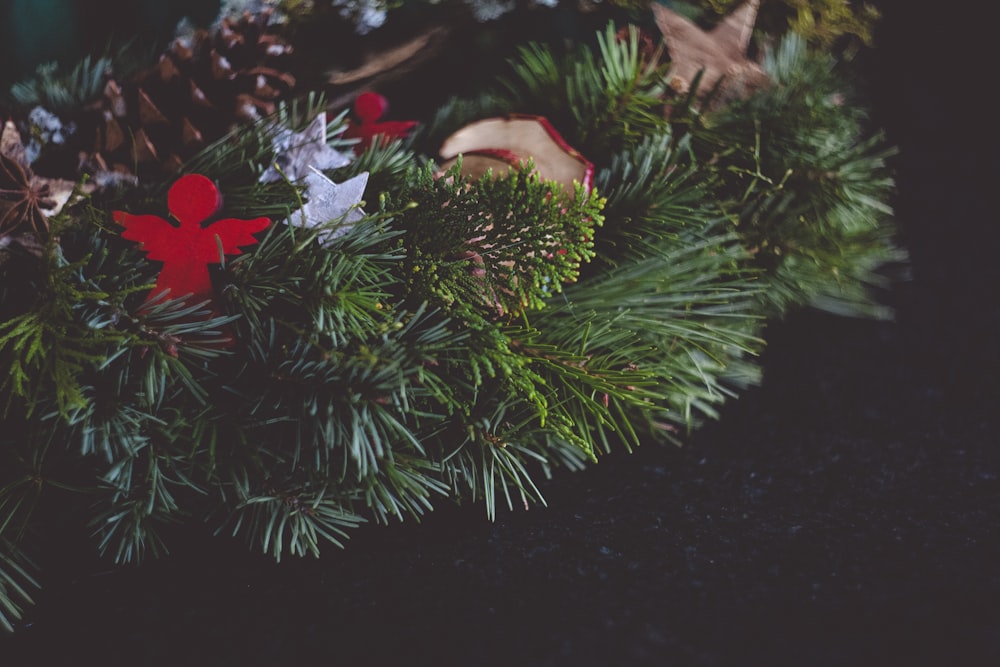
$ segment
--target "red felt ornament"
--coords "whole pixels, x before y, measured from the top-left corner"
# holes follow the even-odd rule
[[[382,95],[372,92],[366,92],[357,97],[354,104],[354,112],[359,122],[351,121],[343,134],[343,138],[355,138],[360,140],[354,147],[355,153],[360,154],[372,145],[376,137],[380,137],[383,144],[393,139],[401,139],[407,137],[411,129],[417,125],[417,121],[379,121],[388,111],[388,100]]]
[[[180,222],[179,227],[155,215],[134,215],[121,211],[113,211],[113,219],[124,227],[122,237],[139,243],[150,259],[164,263],[154,288],[147,298],[147,303],[165,298],[182,299],[191,304],[207,302],[214,312],[209,265],[222,263],[223,255],[240,255],[242,246],[250,246],[259,242],[253,235],[269,227],[270,221],[267,217],[244,220],[231,218],[218,220],[207,226],[202,226],[221,206],[221,196],[214,183],[205,176],[193,174],[183,176],[172,185],[168,193],[167,201],[170,214]]]

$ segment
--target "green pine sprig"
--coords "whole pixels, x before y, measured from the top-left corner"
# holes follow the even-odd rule
[[[594,162],[602,162],[612,154],[661,131],[666,124],[663,95],[666,89],[664,67],[640,54],[638,29],[635,25],[626,26],[620,36],[614,23],[609,23],[603,32],[597,34],[596,50],[583,45],[560,57],[549,44],[530,43],[518,49],[518,57],[510,61],[511,73],[499,79],[498,85],[513,108],[546,116],[564,135],[571,144]]]
[[[714,193],[736,225],[757,266],[765,270],[773,287],[766,294],[765,312],[774,316],[801,305],[832,309],[841,314],[886,317],[892,313],[879,302],[878,287],[898,278],[907,257],[895,238],[890,204],[895,188],[890,161],[896,152],[878,131],[868,131],[863,105],[852,99],[851,85],[831,55],[809,50],[803,39],[792,32],[763,61],[772,83],[744,100],[736,100],[717,113],[705,116],[691,128],[696,152],[717,165],[720,181]]]
[[[56,114],[71,114],[78,111],[85,105],[93,101],[101,94],[112,66],[112,59],[106,56],[97,58],[87,55],[67,71],[57,63],[45,63],[38,66],[33,78],[13,84],[8,93],[15,104],[25,108],[41,106]]]
[[[0,538],[0,629],[12,633],[15,629],[14,624],[23,617],[24,609],[34,603],[30,592],[40,586],[31,573],[33,565],[18,548],[7,540]],[[5,509],[0,504],[0,510]]]

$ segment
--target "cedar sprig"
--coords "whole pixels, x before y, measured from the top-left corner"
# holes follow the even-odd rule
[[[545,301],[577,278],[582,264],[592,259],[595,228],[601,226],[604,200],[595,192],[578,185],[574,197],[563,196],[561,186],[541,180],[530,164],[499,179],[488,175],[473,181],[460,176],[460,162],[443,175],[435,175],[430,166],[421,169],[410,188],[398,195],[398,200],[415,204],[398,215],[394,225],[404,233],[402,240],[406,255],[401,265],[414,297],[438,304],[447,311],[461,304],[501,318],[544,307]]]

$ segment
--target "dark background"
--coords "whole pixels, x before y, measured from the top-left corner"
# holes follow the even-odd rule
[[[997,191],[996,104],[986,103],[997,78],[989,24],[962,3],[922,3],[885,0],[876,49],[863,56],[876,119],[899,148],[896,210],[915,276],[888,295],[899,315],[893,323],[840,319],[813,312],[799,312],[770,329],[764,384],[733,403],[682,450],[649,446],[607,458],[581,474],[562,473],[542,488],[549,506],[504,513],[490,524],[481,506],[442,507],[422,521],[358,530],[344,551],[329,550],[322,559],[273,563],[225,540],[187,534],[170,557],[133,570],[50,555],[59,568],[44,567],[44,592],[15,636],[0,639],[0,665],[383,665],[403,663],[454,665],[1000,665],[1000,463],[997,450],[1000,344],[998,215],[987,194]]]

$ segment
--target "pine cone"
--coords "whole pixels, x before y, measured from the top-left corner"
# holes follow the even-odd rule
[[[206,145],[222,137],[235,126],[248,123],[274,112],[277,101],[289,97],[295,86],[295,78],[286,68],[292,49],[270,24],[270,11],[255,14],[247,13],[236,19],[224,19],[214,31],[199,30],[189,38],[177,38],[161,57],[158,63],[127,82],[109,79],[91,127],[81,129],[81,136],[93,138],[93,144],[84,149],[81,162],[85,171],[131,173],[141,178],[161,176],[178,172],[185,161]]]

